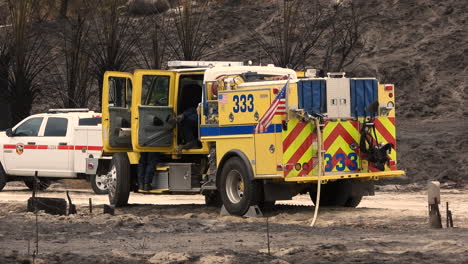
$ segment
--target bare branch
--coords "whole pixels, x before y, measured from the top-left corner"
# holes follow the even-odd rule
[[[307,60],[312,55],[313,50],[324,31],[323,23],[325,15],[325,9],[321,6],[320,1],[314,0],[313,3],[306,6],[303,1],[297,0],[278,0],[276,6],[276,15],[269,21],[264,23],[268,26],[266,30],[262,28],[251,31],[251,38],[260,46],[275,65],[297,69],[304,66]]]
[[[127,5],[119,6],[122,1],[116,0],[91,0],[87,1],[88,10],[93,10],[91,25],[92,34],[89,39],[91,47],[90,50],[94,76],[101,88],[103,75],[107,71],[125,71],[129,70],[133,63],[135,49],[140,37],[137,25],[128,14],[129,6]],[[99,89],[99,96],[101,99],[102,89]]]
[[[169,19],[169,27],[175,29],[174,32],[164,31],[165,37],[169,48],[176,59],[183,60],[200,60],[205,55],[209,45],[207,35],[204,31],[207,21],[207,13],[208,1],[177,0],[177,6],[175,12]]]

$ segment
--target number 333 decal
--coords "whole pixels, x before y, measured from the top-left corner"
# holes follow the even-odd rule
[[[325,154],[324,157],[326,163],[325,170],[327,172],[332,171],[334,167],[337,171],[343,171],[347,168],[352,171],[358,169],[357,161],[358,157],[356,153],[352,152],[347,155],[343,153],[338,153],[333,156],[333,158],[331,154]],[[333,168],[333,164],[337,164],[334,166]]]
[[[253,94],[249,94],[247,95],[243,94],[241,95],[234,95],[233,97],[233,101],[235,105],[233,108],[233,112],[235,113],[242,112],[253,112],[254,110],[254,98]]]

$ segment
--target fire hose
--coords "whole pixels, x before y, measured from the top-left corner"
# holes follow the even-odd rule
[[[316,221],[318,214],[319,206],[320,202],[321,186],[321,177],[323,173],[323,166],[322,164],[323,160],[322,139],[322,135],[320,127],[320,119],[318,118],[314,118],[317,133],[318,151],[318,162],[319,166],[317,180],[317,190],[316,192],[317,194],[315,202],[314,216],[313,217],[310,226],[313,227]]]
[[[295,110],[294,113],[302,118],[304,121],[309,122],[313,121],[317,132],[318,152],[318,162],[319,166],[317,180],[317,187],[315,205],[314,214],[310,226],[313,227],[317,219],[320,201],[321,189],[321,178],[323,175],[323,157],[322,134],[320,126],[321,124],[321,120],[323,116],[315,114],[311,115],[300,110]]]

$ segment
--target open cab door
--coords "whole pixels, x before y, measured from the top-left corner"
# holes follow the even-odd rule
[[[174,104],[176,77],[176,73],[171,71],[151,70],[136,70],[133,75],[135,87],[133,94],[132,109],[132,140],[133,149],[138,152],[170,152],[175,148],[176,140],[174,125],[171,121],[175,118]]]
[[[131,110],[133,75],[129,73],[119,72],[111,72],[109,71],[104,74],[102,100],[102,119],[103,141],[104,152],[110,153],[115,152],[132,152],[131,129]]]

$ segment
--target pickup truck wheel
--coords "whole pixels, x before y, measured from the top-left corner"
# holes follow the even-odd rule
[[[4,188],[7,182],[7,177],[5,172],[1,164],[0,165],[0,191]]]
[[[260,194],[257,183],[249,178],[248,175],[247,167],[239,157],[231,157],[225,164],[222,169],[220,183],[220,189],[221,199],[226,209],[230,214],[240,216],[244,215],[248,210],[250,206],[258,204]]]
[[[43,191],[47,189],[49,187],[51,183],[49,180],[45,179],[39,178],[39,182],[37,187],[39,191]],[[27,177],[23,180],[25,184],[30,190],[32,190],[34,189],[34,178],[32,177]]]
[[[109,203],[117,207],[121,207],[127,205],[129,197],[131,184],[131,176],[130,163],[128,157],[126,153],[117,153],[113,155],[111,163],[111,167],[108,173],[109,181],[108,190],[109,188]]]
[[[90,178],[91,186],[95,194],[108,194],[108,185],[107,180],[108,176],[107,174],[105,175],[91,175]]]

